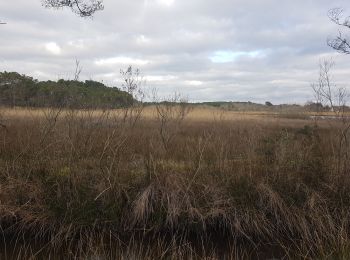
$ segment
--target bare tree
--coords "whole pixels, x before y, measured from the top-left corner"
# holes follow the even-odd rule
[[[131,66],[127,66],[129,67],[125,70],[121,69],[120,73],[122,77],[122,88],[128,93],[133,96],[134,100],[132,101],[141,101],[145,98],[145,94],[142,88],[145,82],[143,77],[139,69],[135,69]]]
[[[350,41],[347,36],[343,34],[343,33],[340,29],[337,37],[328,40],[327,42],[330,47],[341,53],[348,54],[350,54]],[[328,16],[331,20],[333,22],[343,28],[350,29],[350,16],[345,16],[344,18],[344,10],[340,8],[334,8],[330,10],[329,9]]]
[[[346,105],[348,98],[348,94],[345,88],[338,87],[332,80],[331,71],[334,65],[333,61],[325,60],[320,63],[319,79],[317,83],[312,84],[312,87],[317,103],[325,106],[329,106],[334,114],[334,116],[330,116],[328,121],[329,123],[330,129],[336,133],[337,138],[336,144],[332,145],[334,147],[337,164],[336,166],[337,172],[348,172],[350,165],[349,163],[350,159],[350,120]],[[317,123],[316,119],[315,123]]]
[[[74,81],[79,81],[79,78],[82,71],[82,66],[81,68],[80,62],[77,58],[75,61],[75,70],[74,77]]]
[[[48,8],[55,8],[57,9],[67,7],[69,8],[75,13],[82,17],[92,17],[96,11],[99,11],[104,9],[103,2],[103,0],[42,0],[43,5]]]
[[[312,84],[312,86],[317,103],[330,107],[332,112],[333,112],[339,117],[345,117],[344,111],[346,106],[347,97],[347,93],[345,88],[339,87],[333,82],[332,77],[330,72],[334,65],[334,62],[331,60],[324,60],[320,62],[319,69],[319,78],[317,83]]]
[[[172,140],[179,132],[183,125],[184,121],[187,116],[191,111],[193,107],[188,103],[187,99],[183,97],[178,93],[174,93],[174,95],[162,101],[158,97],[155,89],[153,95],[153,100],[156,105],[157,118],[159,125],[159,133],[164,147],[166,151],[168,151]]]
[[[131,66],[127,66],[129,67],[125,70],[121,69],[120,72],[122,79],[122,89],[130,95],[126,103],[127,104],[123,111],[123,121],[126,122],[128,121],[131,126],[135,126],[136,122],[140,119],[144,106],[144,100],[146,95],[144,89],[145,81],[139,69],[135,69]]]

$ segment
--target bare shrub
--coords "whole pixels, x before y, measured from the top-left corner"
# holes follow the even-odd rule
[[[334,62],[331,60],[324,60],[320,62],[319,71],[319,78],[317,83],[312,84],[313,89],[315,98],[317,103],[326,106],[330,107],[331,111],[335,113],[337,117],[338,116],[344,118],[345,115],[344,110],[346,106],[347,96],[346,89],[344,88],[337,87],[332,78],[331,70],[334,66]]]
[[[4,111],[3,113],[2,108],[0,108],[0,127],[6,130],[6,131],[8,130],[6,125],[5,122]]]
[[[316,102],[324,107],[330,107],[330,111],[332,112],[328,118],[328,122],[337,136],[336,142],[333,147],[336,150],[335,155],[337,158],[337,172],[347,172],[349,168],[349,153],[350,145],[349,141],[350,119],[349,115],[346,110],[348,98],[348,94],[345,88],[338,87],[333,81],[331,73],[331,70],[334,65],[333,61],[325,60],[320,63],[319,78],[317,83],[311,85],[316,99]],[[314,119],[318,119],[316,115]]]
[[[79,81],[79,78],[82,71],[82,66],[81,68],[80,62],[77,58],[75,61],[75,68],[74,77],[74,81]]]
[[[115,243],[119,243],[126,250],[139,238],[142,245],[151,245],[144,251],[126,252],[129,257],[136,253],[139,257],[160,258],[160,256],[177,258],[215,256],[214,251],[208,245],[218,249],[222,259],[223,243],[233,246],[232,250],[242,256],[234,247],[238,245],[250,254],[246,257],[256,258],[263,253],[269,257],[292,258],[321,259],[348,251],[350,243],[349,217],[350,201],[350,179],[348,174],[339,174],[336,168],[328,166],[337,164],[334,147],[338,136],[332,125],[320,123],[316,129],[308,120],[285,120],[273,118],[240,118],[236,121],[222,120],[217,116],[203,121],[189,120],[176,102],[171,108],[161,107],[159,111],[166,115],[165,131],[175,133],[168,144],[168,152],[164,152],[164,144],[160,133],[161,119],[154,107],[155,117],[141,119],[134,127],[122,119],[123,112],[84,109],[55,111],[32,110],[30,114],[25,110],[11,111],[11,116],[6,116],[10,132],[0,131],[0,221],[6,241],[12,242],[34,237],[36,242],[43,241],[43,247],[64,254],[64,259],[69,258],[65,252],[69,252],[73,259],[79,257],[101,256],[104,252],[111,255]],[[178,123],[177,117],[181,122],[177,132],[172,132]],[[125,256],[118,251],[113,259]],[[227,259],[236,256],[229,250]],[[42,134],[47,132],[46,136],[41,145]]]
[[[46,108],[42,109],[44,116],[45,120],[42,130],[40,143],[43,144],[49,135],[51,135],[54,130],[55,129],[60,115],[61,115],[63,108],[61,107],[59,108]]]
[[[122,86],[123,90],[130,94],[132,98],[127,106],[123,108],[123,121],[128,123],[132,128],[139,120],[141,116],[144,106],[143,102],[146,95],[144,88],[145,81],[144,80],[139,69],[134,69],[131,65],[125,70],[121,70],[120,73],[122,77],[122,82],[123,82]]]
[[[153,95],[153,98],[156,103],[157,118],[159,125],[159,132],[164,148],[168,151],[170,143],[175,136],[178,133],[182,126],[186,117],[192,109],[192,106],[188,103],[186,99],[181,96],[180,94],[176,93],[171,97],[164,100],[160,100],[157,96],[156,91]]]

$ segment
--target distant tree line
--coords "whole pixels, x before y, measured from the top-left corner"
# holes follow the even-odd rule
[[[117,108],[126,107],[132,104],[134,100],[130,94],[115,87],[108,87],[101,83],[91,80],[87,80],[84,82],[73,80],[65,80],[61,79],[57,81],[39,81],[30,77],[14,72],[0,72],[0,105],[13,107],[17,106],[22,107],[26,106],[31,107],[60,107],[83,108]]]

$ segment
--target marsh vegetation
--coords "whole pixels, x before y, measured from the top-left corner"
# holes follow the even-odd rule
[[[214,108],[194,108],[185,102],[141,109],[138,105],[128,109],[107,110],[45,109],[28,109],[18,108],[1,110],[1,121],[7,128],[0,128],[0,202],[0,218],[3,248],[7,254],[38,256],[42,254],[66,258],[93,256],[109,258],[199,258],[203,257],[220,258],[282,257],[311,259],[315,257],[324,258],[334,257],[347,258],[349,250],[349,212],[350,206],[349,147],[340,131],[344,125],[340,120],[312,120],[307,117],[294,118],[256,113],[240,113]]]

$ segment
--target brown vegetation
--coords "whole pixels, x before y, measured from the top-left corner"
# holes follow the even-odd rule
[[[4,241],[17,241],[47,243],[38,250],[23,246],[20,254],[35,254],[39,251],[66,252],[63,248],[70,248],[71,255],[64,254],[66,258],[84,254],[104,254],[111,258],[129,258],[131,253],[136,258],[195,258],[204,257],[221,258],[223,250],[230,257],[249,258],[252,247],[255,255],[268,252],[269,256],[286,256],[291,258],[346,257],[350,246],[349,234],[350,190],[349,161],[345,160],[350,147],[343,143],[339,151],[338,123],[327,124],[302,118],[293,119],[226,112],[219,110],[191,109],[173,105],[169,107],[148,108],[144,111],[139,107],[126,110],[103,111],[83,110],[2,110],[6,130],[0,127],[0,220]],[[115,248],[123,248],[121,253]]]

